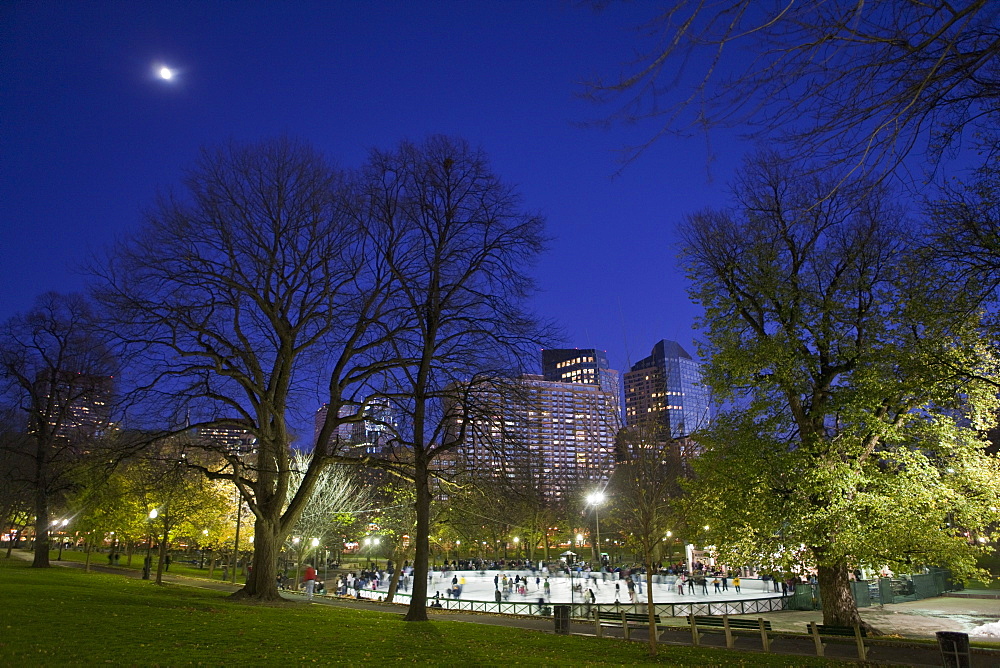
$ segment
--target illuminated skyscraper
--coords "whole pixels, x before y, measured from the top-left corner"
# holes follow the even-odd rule
[[[542,351],[544,375],[523,375],[508,392],[496,392],[494,396],[479,396],[479,413],[473,417],[459,459],[470,475],[506,478],[516,484],[525,484],[552,500],[558,499],[571,492],[593,488],[595,484],[607,481],[614,467],[614,441],[621,424],[617,371],[609,369],[604,355],[593,350],[560,349]]]
[[[702,384],[700,366],[678,342],[662,340],[654,345],[651,355],[634,364],[624,375],[625,401],[625,420],[628,427],[644,424],[659,424],[663,426],[671,438],[683,438],[697,429],[708,425],[710,414],[708,391]]]

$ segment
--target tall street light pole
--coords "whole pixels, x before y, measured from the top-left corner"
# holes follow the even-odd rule
[[[595,510],[596,527],[597,559],[599,564],[603,569],[603,560],[600,549],[599,507],[606,499],[604,492],[596,491],[588,495],[587,498],[588,503],[594,506]]]
[[[149,512],[148,517],[150,523],[147,544],[147,554],[145,558],[142,579],[149,580],[151,577],[151,555],[152,533],[152,523],[158,516],[158,510],[155,508]]]

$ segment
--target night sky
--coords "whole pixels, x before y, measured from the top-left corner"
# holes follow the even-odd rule
[[[665,138],[619,174],[619,149],[656,131],[653,125],[605,128],[592,125],[614,111],[581,99],[582,81],[619,72],[644,44],[636,28],[656,11],[647,3],[615,5],[600,13],[572,2],[89,2],[7,1],[0,8],[0,320],[26,309],[41,292],[80,290],[85,281],[73,268],[119,235],[135,228],[157,192],[173,188],[201,146],[287,134],[310,142],[346,168],[361,165],[367,150],[439,132],[464,137],[490,154],[496,172],[520,189],[527,208],[545,215],[552,246],[535,270],[542,293],[534,301],[535,310],[563,324],[568,346],[606,348],[613,366],[623,371],[662,338],[676,339],[693,352],[695,307],[676,264],[675,227],[684,213],[725,203],[726,182],[748,147],[723,135]],[[177,69],[172,82],[154,76],[161,64]]]

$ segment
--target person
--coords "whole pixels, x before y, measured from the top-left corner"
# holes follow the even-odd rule
[[[495,588],[495,599],[496,603],[500,603],[502,599],[502,594],[499,588]]]
[[[587,592],[590,600],[591,605],[592,604],[596,603],[596,596],[593,590],[588,588]]]
[[[740,587],[741,581],[739,577],[738,576],[733,578],[733,583],[736,593],[740,593]]]
[[[546,578],[544,582],[544,595],[547,600],[550,596],[550,584],[548,578]]]
[[[169,554],[169,552],[165,557],[165,571],[169,571],[169,568],[171,564],[171,558]]]
[[[303,577],[306,587],[306,595],[309,600],[313,599],[315,585],[317,574],[316,569],[310,564],[308,564]]]
[[[685,593],[685,577],[683,574],[678,577],[677,581],[678,594],[683,596]],[[616,586],[616,592],[617,590],[617,584]]]
[[[715,577],[712,582],[712,583],[714,587],[714,593],[721,593],[720,590],[720,579],[717,577]]]
[[[706,576],[702,575],[699,579],[703,596],[704,595],[708,595],[708,591],[707,584],[708,584]]]
[[[722,576],[721,580],[722,588],[723,592],[728,591],[728,575],[724,573]]]

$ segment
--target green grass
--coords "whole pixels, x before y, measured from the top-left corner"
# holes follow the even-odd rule
[[[31,569],[25,561],[0,559],[0,654],[7,665],[234,665],[269,665],[310,663],[367,665],[397,662],[471,666],[519,665],[812,666],[837,665],[817,658],[746,653],[661,645],[661,656],[652,661],[646,656],[645,645],[618,640],[556,635],[511,628],[437,620],[427,623],[405,623],[399,615],[304,603],[264,606],[233,603],[219,592],[173,585],[158,587],[150,582],[65,568]]]
[[[193,557],[184,556],[178,557],[174,555],[174,560],[169,569],[170,574],[209,579],[209,570],[207,561],[205,568],[201,569],[193,565],[179,563],[178,559],[188,559]],[[114,567],[139,572],[142,568],[145,552],[141,551],[133,554],[130,566],[124,553]],[[62,562],[69,562],[84,563],[86,559],[86,553],[82,551],[64,550],[62,556]],[[108,567],[107,552],[92,552],[90,556],[92,565]],[[222,581],[223,567],[221,562],[216,564],[211,580]],[[50,555],[50,562],[54,565],[58,564],[58,550],[51,550]],[[157,555],[154,549],[153,555],[153,574],[155,575],[157,564]],[[244,579],[238,572],[236,582],[240,584],[244,583]]]

